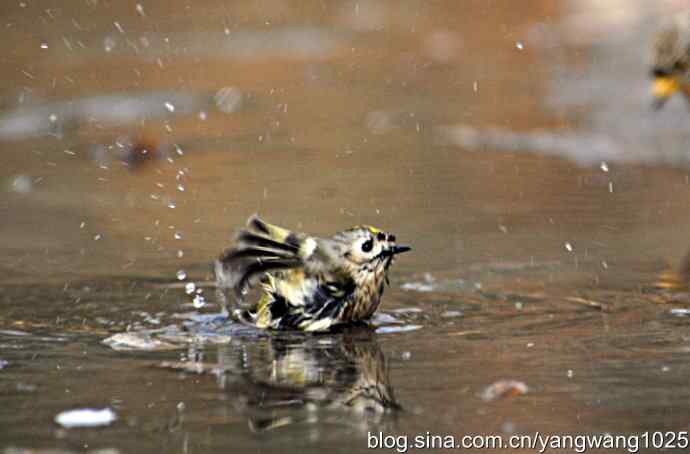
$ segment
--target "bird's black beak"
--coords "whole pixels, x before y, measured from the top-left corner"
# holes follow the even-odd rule
[[[402,246],[393,246],[391,250],[390,251],[391,255],[395,255],[406,252],[411,250],[411,247],[404,245],[400,245]]]

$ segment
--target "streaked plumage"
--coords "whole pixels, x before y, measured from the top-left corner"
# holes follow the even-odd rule
[[[675,93],[679,91],[690,101],[690,12],[684,12],[675,16],[661,26],[655,35],[652,51],[652,62],[651,75],[654,80],[653,91],[654,105],[657,109],[663,106],[668,99]]]
[[[339,324],[368,320],[378,307],[383,293],[389,268],[396,254],[407,251],[409,247],[396,245],[395,236],[369,226],[359,226],[336,234],[330,238],[321,238],[293,232],[267,223],[256,217],[250,217],[246,229],[238,233],[236,246],[225,251],[215,264],[217,283],[226,298],[231,291],[242,307],[253,283],[259,283],[260,295],[257,303],[248,308],[238,308],[234,313],[243,321],[261,328],[280,329],[297,329],[305,331],[327,331]]]

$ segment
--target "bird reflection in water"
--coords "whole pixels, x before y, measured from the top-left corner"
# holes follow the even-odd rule
[[[369,327],[347,327],[337,334],[319,336],[300,334],[274,334],[257,338],[235,337],[229,344],[220,346],[217,364],[210,365],[197,361],[164,364],[164,366],[195,373],[208,373],[216,375],[220,386],[229,394],[238,411],[247,416],[250,430],[256,433],[279,430],[283,428],[310,427],[317,423],[346,424],[363,431],[394,425],[396,414],[401,410],[389,381],[388,362],[377,341],[376,336]]]

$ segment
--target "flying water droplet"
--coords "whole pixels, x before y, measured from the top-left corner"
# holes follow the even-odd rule
[[[164,104],[166,108],[169,112],[173,112],[175,111],[175,107],[172,103],[168,102],[164,102],[166,103]]]
[[[178,231],[177,230],[174,234],[174,238],[177,240],[181,240],[183,237],[182,233]]]
[[[193,306],[197,309],[199,309],[205,306],[205,299],[204,297],[200,295],[196,295],[193,300]]]
[[[181,184],[177,184],[179,185],[177,187],[178,191],[183,192],[185,191],[185,187]]]
[[[600,165],[600,169],[604,172],[608,172],[609,170],[608,164],[604,161],[602,161]]]
[[[116,42],[111,36],[106,36],[103,42],[104,50],[109,53],[115,48],[117,43]]]
[[[570,242],[566,242],[564,245],[565,249],[569,252],[571,252],[573,251],[573,247]]]
[[[185,285],[185,292],[190,295],[194,293],[196,289],[195,283],[191,282],[190,282]]]
[[[524,48],[524,46],[522,42],[521,41],[517,41],[515,44],[516,48],[519,50],[523,50]]]
[[[177,279],[181,281],[186,279],[187,275],[185,271],[184,270],[180,270],[176,272]]]
[[[214,97],[215,104],[220,111],[224,113],[232,113],[238,111],[242,106],[244,96],[242,91],[236,87],[224,87],[217,91]]]
[[[18,193],[22,193],[26,194],[31,192],[33,188],[33,182],[30,176],[24,175],[19,175],[14,178],[12,185],[12,189]]]
[[[182,250],[178,250],[177,253],[177,258],[182,258],[184,255],[184,251]]]
[[[171,201],[167,204],[168,208],[172,209],[176,208],[176,203],[173,201]]]

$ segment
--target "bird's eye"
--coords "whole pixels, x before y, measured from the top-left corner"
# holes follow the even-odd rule
[[[386,237],[386,235],[382,232],[378,232],[377,235],[377,240],[381,241],[385,241]]]
[[[373,240],[371,239],[369,239],[363,243],[361,247],[362,251],[365,252],[370,252],[373,248]]]

